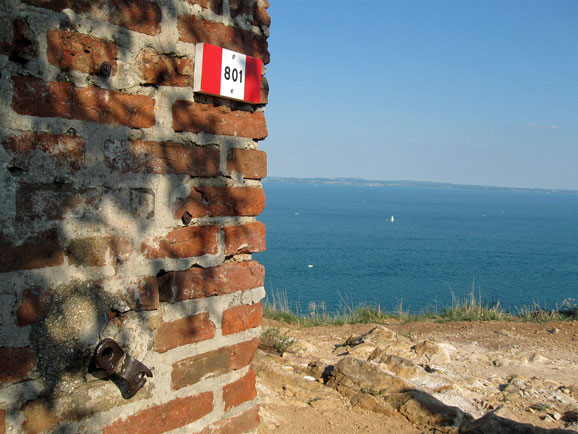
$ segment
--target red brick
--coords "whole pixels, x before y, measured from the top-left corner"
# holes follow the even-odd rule
[[[219,135],[245,137],[252,138],[256,140],[262,140],[266,138],[268,134],[264,113],[260,112],[252,112],[237,110],[233,111],[229,107],[223,106],[216,106],[208,104],[203,104],[182,100],[177,100],[174,104],[172,109],[173,119],[173,129],[178,132],[185,131],[197,133],[202,132]]]
[[[11,384],[20,382],[30,378],[31,371],[35,368],[38,361],[36,354],[32,349],[24,347],[0,347],[0,387],[4,387]]]
[[[0,434],[5,434],[5,410],[1,409],[0,410]]]
[[[154,339],[154,350],[160,353],[163,353],[171,349],[181,346],[213,338],[215,335],[215,325],[209,319],[208,313],[201,313],[170,322],[162,322],[158,330]]]
[[[139,32],[155,36],[160,32],[160,24],[162,17],[162,12],[159,6],[152,2],[144,0],[24,0],[25,3],[44,8],[56,11],[61,11],[66,8],[70,8],[77,13],[88,14],[91,18],[109,21],[114,24]]]
[[[184,212],[188,212],[194,217],[198,217],[237,216],[257,216],[263,211],[265,204],[265,194],[263,189],[259,188],[229,187],[194,187],[187,198],[177,200],[176,204],[175,218],[180,218]]]
[[[48,306],[51,298],[51,294],[38,287],[25,289],[22,294],[21,302],[16,312],[17,325],[21,327],[34,324],[44,318],[48,310]]]
[[[158,278],[151,276],[138,279],[130,283],[127,289],[128,295],[128,299],[127,301],[131,309],[137,311],[154,310],[159,308],[159,299]]]
[[[142,78],[144,83],[160,86],[170,86],[193,87],[194,63],[192,59],[162,55],[150,50],[146,50],[138,58]]]
[[[198,5],[202,7],[202,8],[209,9],[218,15],[222,15],[223,11],[223,0],[187,0],[187,2],[193,5]]]
[[[69,71],[76,70],[87,73],[96,74],[100,73],[101,63],[108,62],[112,67],[112,74],[116,73],[116,67],[117,49],[116,44],[76,32],[55,29],[47,31],[47,53],[49,62],[57,66],[64,71]]]
[[[231,363],[230,368],[234,370],[239,369],[248,365],[253,361],[255,353],[258,347],[260,340],[259,338],[252,339],[254,340],[244,342],[228,347],[231,354]]]
[[[124,434],[128,433],[151,434],[163,433],[189,424],[210,413],[213,409],[213,396],[212,392],[206,392],[190,397],[176,399],[165,404],[153,407],[142,411],[124,420],[119,420],[104,428],[103,434]]]
[[[245,402],[256,398],[257,394],[256,385],[256,377],[255,373],[251,368],[245,376],[238,380],[223,387],[223,399],[225,406],[225,411],[237,406]]]
[[[121,142],[118,146],[116,142],[108,141],[105,145],[105,157],[109,167],[127,173],[184,174],[192,176],[215,177],[219,175],[220,158],[218,149],[210,146],[195,146],[170,142],[138,141]]]
[[[43,232],[38,232],[18,245],[5,236],[0,233],[0,251],[2,251],[0,258],[0,273],[57,266],[63,264],[64,260],[64,253],[60,245],[56,229]]]
[[[255,406],[255,407],[231,418],[219,421],[203,430],[198,434],[234,434],[252,432],[258,429],[260,423],[259,412],[259,406]]]
[[[66,255],[70,263],[76,266],[93,267],[102,267],[106,265],[118,265],[126,262],[132,251],[131,245],[127,239],[119,236],[105,236],[103,237],[92,237],[80,238],[71,240],[66,250]]]
[[[2,142],[3,146],[13,159],[12,164],[24,170],[28,170],[33,163],[35,155],[41,154],[49,157],[55,166],[56,170],[64,171],[74,173],[80,169],[84,161],[86,144],[83,138],[68,135],[44,133],[24,133],[20,135],[12,137]]]
[[[191,226],[175,229],[163,237],[159,237],[143,242],[140,250],[147,259],[159,258],[186,258],[200,256],[206,254],[216,254],[218,251],[218,235],[219,231],[216,226]]]
[[[222,321],[222,334],[227,335],[237,333],[249,329],[257,327],[261,324],[262,314],[262,304],[260,302],[256,304],[238,306],[227,309],[223,314]]]
[[[37,54],[37,46],[36,37],[30,28],[29,24],[24,19],[17,19],[12,22],[12,25],[0,32],[0,54],[8,55],[12,60],[21,61],[28,61],[33,59]]]
[[[45,82],[39,79],[24,77],[14,77],[14,84],[15,89],[12,104],[13,110],[22,115],[45,117],[57,117],[117,125],[125,125],[136,128],[147,128],[155,125],[155,100],[145,95],[133,95],[91,87],[83,88],[76,88],[72,84],[60,82]]]
[[[177,362],[173,365],[171,373],[171,386],[174,391],[194,384],[203,379],[218,376],[230,371],[242,368],[250,364],[253,359],[259,343],[259,338],[255,339],[195,356],[184,359]]]
[[[265,152],[251,149],[238,149],[234,148],[229,150],[227,158],[227,170],[229,174],[236,172],[240,174],[245,178],[252,179],[259,179],[267,177],[267,155]]]
[[[248,223],[250,224],[224,227],[223,230],[225,237],[225,250],[224,255],[229,256],[238,254],[249,253],[262,252],[266,250],[266,226],[261,222]]]
[[[195,267],[182,271],[171,272],[159,278],[160,301],[175,302],[191,299],[195,299],[232,293],[237,291],[253,289],[264,285],[264,267],[254,261],[241,263],[228,263],[212,268],[205,268]]]
[[[269,63],[270,57],[266,37],[254,33],[249,31],[219,23],[207,21],[193,15],[180,15],[178,21],[179,39],[184,42],[193,43],[207,43],[259,58],[265,63]]]

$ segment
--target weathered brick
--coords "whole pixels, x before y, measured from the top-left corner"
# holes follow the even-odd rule
[[[207,43],[245,54],[254,57],[260,58],[265,64],[269,63],[270,57],[268,50],[267,38],[249,31],[219,23],[207,21],[199,17],[192,15],[181,15],[178,19],[178,23],[179,39],[184,42],[193,43]]]
[[[154,347],[155,351],[162,353],[174,348],[212,338],[215,336],[215,325],[210,321],[208,313],[201,313],[170,322],[162,322],[158,330],[154,339]]]
[[[67,213],[71,213],[81,205],[85,199],[81,196],[88,191],[74,189],[69,186],[60,186],[52,184],[35,184],[21,183],[16,192],[16,219],[20,221],[27,219],[34,220],[44,219],[49,220],[58,220],[64,218]]]
[[[117,25],[122,26],[131,30],[151,35],[157,35],[160,31],[160,24],[162,17],[162,12],[159,6],[151,1],[143,0],[24,0],[25,3],[44,8],[56,11],[61,11],[64,9],[69,8],[78,13],[86,14],[94,19],[105,20]]]
[[[124,125],[136,128],[147,128],[155,125],[155,100],[145,95],[133,95],[91,87],[79,89],[69,83],[57,82],[45,82],[39,79],[24,77],[14,77],[14,91],[12,106],[15,111],[22,115],[45,117],[57,117],[117,125]]]
[[[271,23],[270,17],[266,10],[269,6],[268,0],[261,1],[255,0],[229,0],[231,17],[236,18],[242,15],[247,16],[251,21],[252,25],[260,27],[269,27]]]
[[[220,375],[232,370],[236,370],[245,367],[251,363],[259,344],[259,338],[255,339],[192,357],[181,360],[173,365],[171,373],[171,386],[173,390],[177,390],[192,385],[205,378],[209,378]]]
[[[208,104],[202,104],[184,100],[177,100],[174,104],[172,109],[173,117],[173,129],[178,132],[185,131],[197,133],[202,132],[211,134],[252,138],[256,140],[262,140],[266,138],[268,134],[264,113],[255,111],[251,112],[239,110],[232,111],[228,106],[216,106]]]
[[[255,406],[255,407],[240,414],[220,421],[208,427],[198,434],[232,434],[252,432],[256,430],[259,426],[260,421],[259,414],[259,406]]]
[[[230,351],[226,348],[222,348],[217,350],[202,354],[179,361],[173,365],[171,373],[171,389],[176,390],[192,385],[205,378],[209,378],[224,374],[230,370],[231,358]]]
[[[215,14],[222,15],[223,11],[223,0],[187,0],[187,2],[193,5],[198,5],[202,7],[202,8],[209,9],[215,13]]]
[[[79,238],[71,240],[65,251],[69,262],[75,266],[94,267],[102,267],[106,265],[118,265],[124,263],[128,258],[132,250],[130,243],[126,238],[115,236],[98,236],[94,237]]]
[[[218,251],[218,235],[219,231],[216,226],[190,226],[176,229],[164,236],[151,239],[144,242],[141,247],[141,251],[145,257],[149,259],[156,258],[184,258],[200,256],[206,254],[216,254]]]
[[[268,81],[266,77],[262,77],[261,83],[260,98],[260,103],[263,104],[268,104],[269,86]]]
[[[261,1],[256,1],[253,12],[253,25],[260,27],[269,27],[271,24],[271,19],[266,9],[269,7],[269,0],[263,0]]]
[[[138,311],[151,310],[157,309],[159,306],[159,294],[158,281],[157,277],[150,276],[137,279],[129,283],[127,289],[128,299],[126,300],[132,310]]]
[[[129,188],[115,189],[99,187],[81,188],[75,188],[69,185],[39,184],[21,183],[16,192],[16,219],[20,221],[45,219],[50,220],[59,220],[72,215],[75,219],[84,220],[102,220],[102,209],[113,207],[131,215],[132,219],[148,219],[154,215],[154,194],[151,189],[137,188]]]
[[[267,177],[267,154],[262,151],[247,149],[240,149],[234,148],[229,151],[227,158],[227,170],[229,174],[236,172],[240,174],[245,178],[252,179],[259,179]]]
[[[0,234],[0,249],[3,253],[0,257],[0,273],[7,272],[30,269],[34,269],[57,266],[63,264],[64,260],[64,253],[60,245],[58,235],[56,230],[48,230],[48,231],[36,233],[18,245],[4,235]]]
[[[193,87],[194,63],[192,59],[162,55],[150,50],[145,50],[138,58],[142,78],[144,83],[160,86],[170,86]]]
[[[127,173],[182,174],[205,177],[214,177],[219,175],[219,152],[217,148],[209,146],[196,146],[171,142],[139,141],[124,141],[120,142],[112,141],[105,141],[105,156],[107,164],[113,169]]]
[[[16,312],[16,317],[17,325],[21,327],[33,324],[43,319],[47,313],[49,304],[51,297],[50,293],[39,287],[24,289],[21,300]]]
[[[227,256],[246,253],[262,252],[266,250],[266,226],[261,222],[248,223],[250,224],[223,227],[223,231],[225,236],[225,250],[224,254]]]
[[[236,18],[237,16],[242,15],[248,14],[252,12],[252,8],[255,4],[255,0],[229,0],[230,12],[232,18]]]
[[[110,18],[111,22],[117,25],[125,27],[131,30],[155,36],[161,32],[160,24],[162,19],[162,12],[160,6],[153,2],[144,0],[109,0],[108,3],[110,10]]]
[[[182,271],[171,272],[159,278],[160,301],[176,302],[190,299],[194,299],[227,294],[242,290],[247,290],[263,286],[265,273],[263,266],[254,261],[240,263],[228,263],[212,268],[205,268],[195,267]]]
[[[222,334],[227,335],[237,333],[249,329],[257,327],[261,324],[262,314],[262,303],[260,302],[255,304],[238,306],[227,309],[223,314],[222,321]]]
[[[105,1],[99,0],[23,0],[23,2],[31,5],[48,9],[55,11],[61,11],[66,8],[69,8],[73,10],[77,13],[88,13],[91,9],[91,4],[94,4],[94,7],[103,6]]]
[[[0,388],[11,384],[20,382],[30,378],[31,371],[35,368],[38,361],[36,354],[32,349],[25,347],[0,347]]]
[[[36,399],[26,403],[22,410],[25,418],[22,426],[26,434],[38,434],[46,432],[53,428],[59,421],[59,419],[51,410],[50,404],[44,399]]]
[[[32,60],[38,54],[36,38],[29,25],[24,19],[17,19],[13,21],[0,32],[0,54],[8,55],[10,59],[19,62]]]
[[[103,434],[124,434],[128,433],[151,434],[162,433],[187,425],[208,414],[213,410],[213,396],[212,392],[205,392],[198,395],[184,398],[179,398],[164,404],[147,409],[129,417],[125,420],[119,420],[104,428]]]
[[[263,211],[265,204],[265,194],[263,189],[259,188],[229,187],[194,187],[190,192],[189,197],[178,199],[175,204],[175,209],[174,218],[180,218],[184,212],[188,212],[194,217],[238,216],[257,216]]]
[[[55,425],[60,422],[77,421],[94,416],[96,414],[108,411],[116,407],[117,409],[128,404],[134,404],[139,401],[149,400],[155,392],[155,383],[148,380],[143,387],[128,401],[120,394],[117,386],[112,381],[88,381],[78,385],[66,393],[58,393],[34,399],[25,403],[21,410],[25,416],[24,425],[24,432],[32,432],[37,433],[49,431]]]
[[[225,406],[225,411],[237,406],[245,402],[256,398],[257,394],[256,385],[256,377],[255,372],[249,368],[249,372],[244,376],[238,380],[223,387],[223,399]]]
[[[2,145],[9,154],[13,160],[11,164],[21,169],[26,170],[32,168],[36,170],[54,170],[75,173],[80,169],[84,161],[86,144],[84,138],[68,135],[44,133],[24,133],[18,136],[15,136],[3,141]],[[44,157],[48,158],[53,166],[45,167],[42,161]]]
[[[100,73],[100,69],[103,62],[108,62],[112,67],[111,76],[116,72],[116,67],[117,49],[116,44],[76,32],[55,29],[47,32],[47,54],[49,62],[57,66],[64,71],[69,71],[76,70],[87,73],[96,74]]]

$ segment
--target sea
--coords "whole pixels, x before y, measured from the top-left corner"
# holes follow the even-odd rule
[[[259,218],[267,227],[267,251],[254,255],[266,268],[266,289],[269,296],[285,297],[292,309],[304,313],[321,309],[334,312],[360,305],[373,305],[389,311],[403,310],[413,313],[442,308],[469,297],[474,290],[475,297],[489,304],[499,303],[503,308],[512,312],[536,304],[543,308],[555,308],[565,302],[578,303],[578,193],[459,187],[339,185],[319,183],[268,182],[263,183],[267,199],[266,208]]]

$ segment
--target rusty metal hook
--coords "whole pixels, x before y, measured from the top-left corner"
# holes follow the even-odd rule
[[[151,370],[142,363],[124,351],[116,341],[107,337],[99,343],[96,348],[93,359],[96,367],[105,370],[109,377],[114,376],[120,377],[124,382],[127,392],[131,397],[135,394],[143,387],[146,382],[146,377],[153,377]]]

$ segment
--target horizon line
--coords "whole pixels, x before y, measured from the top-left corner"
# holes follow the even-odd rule
[[[451,187],[461,187],[487,189],[516,190],[527,191],[537,191],[578,194],[578,189],[555,188],[539,187],[523,187],[501,186],[495,186],[476,184],[467,184],[433,181],[399,180],[380,180],[352,177],[298,177],[268,176],[262,179],[262,182],[274,182],[275,180],[296,181],[311,181],[325,183],[322,181],[334,181],[331,183],[339,183],[344,185],[361,184],[365,185],[372,184],[384,184],[380,186],[392,186],[396,184],[408,184],[436,186],[440,187],[444,186]]]

